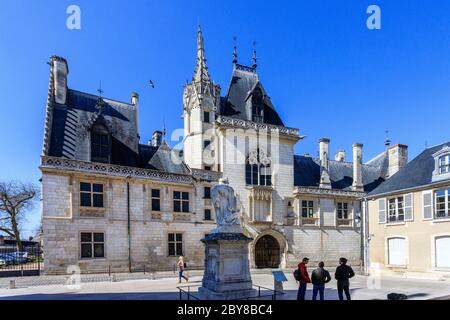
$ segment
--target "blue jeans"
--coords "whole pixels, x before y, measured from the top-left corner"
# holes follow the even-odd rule
[[[189,279],[183,275],[184,271],[185,270],[180,270],[179,273],[179,281],[181,282],[182,277],[183,278],[187,281]]]
[[[303,283],[301,282],[299,286],[297,297],[297,300],[305,300],[305,296],[307,287],[307,283]]]
[[[324,300],[324,294],[325,284],[313,284],[313,295],[312,300],[316,300],[317,296],[318,292],[320,296],[320,300]]]

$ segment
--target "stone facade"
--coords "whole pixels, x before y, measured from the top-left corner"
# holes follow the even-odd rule
[[[329,159],[330,139],[321,139],[320,159],[294,155],[294,146],[303,138],[298,129],[284,126],[259,79],[255,59],[253,67],[239,65],[235,56],[232,80],[227,97],[220,97],[220,86],[213,83],[207,69],[202,32],[198,32],[197,66],[193,79],[183,90],[185,139],[182,158],[178,158],[165,142],[164,133],[158,132],[152,145],[139,145],[138,108],[138,95],[133,92],[130,103],[120,102],[67,89],[68,66],[64,58],[52,57],[42,160],[42,215],[45,258],[44,266],[47,273],[65,273],[69,266],[76,265],[84,272],[145,270],[172,270],[179,255],[183,254],[189,268],[204,268],[204,244],[200,241],[215,227],[213,207],[206,191],[215,185],[220,177],[226,178],[234,189],[239,202],[242,223],[246,236],[254,239],[249,245],[250,267],[294,267],[303,256],[308,256],[312,263],[322,261],[333,266],[341,256],[347,257],[352,265],[361,266],[361,200],[369,186],[382,183],[390,157],[396,162],[389,167],[390,175],[406,161],[395,159],[395,153],[384,152],[367,164],[362,164],[362,144],[356,144],[354,164],[345,161],[343,153],[333,161]],[[93,161],[96,145],[101,145],[110,152],[103,163]],[[175,193],[180,197],[189,197],[189,210],[176,209]],[[153,190],[158,190],[159,208],[153,211]],[[98,127],[104,132],[104,140],[95,141]],[[86,196],[91,197],[88,207],[79,201]],[[102,192],[94,195],[93,186]],[[97,201],[102,200],[96,207],[90,201]]]

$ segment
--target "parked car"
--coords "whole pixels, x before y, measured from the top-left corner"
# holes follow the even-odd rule
[[[15,264],[15,260],[13,256],[9,253],[5,253],[7,254],[0,254],[0,260],[4,262],[4,265],[2,266],[7,266],[13,264]]]
[[[10,255],[14,260],[14,264],[20,264],[27,263],[28,261],[28,253],[26,252],[12,252],[14,253],[10,253]]]

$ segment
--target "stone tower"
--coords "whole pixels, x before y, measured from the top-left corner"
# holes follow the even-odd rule
[[[184,160],[187,165],[192,168],[199,169],[218,170],[217,152],[218,148],[218,142],[215,135],[215,118],[220,106],[220,86],[213,84],[207,68],[203,37],[200,25],[198,29],[197,52],[197,63],[192,82],[185,85],[184,90],[183,103],[184,131],[185,135],[184,146]]]

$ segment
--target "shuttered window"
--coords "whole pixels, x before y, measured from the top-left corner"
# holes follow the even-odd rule
[[[445,236],[441,237],[437,237],[435,240],[436,266],[437,268],[441,268],[450,269],[450,236]]]
[[[404,238],[391,238],[389,239],[388,240],[388,264],[392,266],[406,266],[407,262],[407,250],[406,239]]]
[[[408,194],[404,196],[404,217],[405,221],[412,221],[414,220],[413,205],[413,194]]]
[[[399,196],[401,197],[390,198],[388,201],[388,222],[390,223],[394,223],[401,222],[405,221],[404,200],[404,196]]]
[[[386,199],[382,199],[378,200],[379,223],[382,224],[386,223]]]
[[[450,189],[442,189],[440,190],[436,190],[435,193],[435,219],[446,219],[450,217]]]
[[[433,219],[434,212],[433,207],[433,193],[430,191],[426,191],[422,193],[422,201],[423,219],[425,220],[429,220]]]

